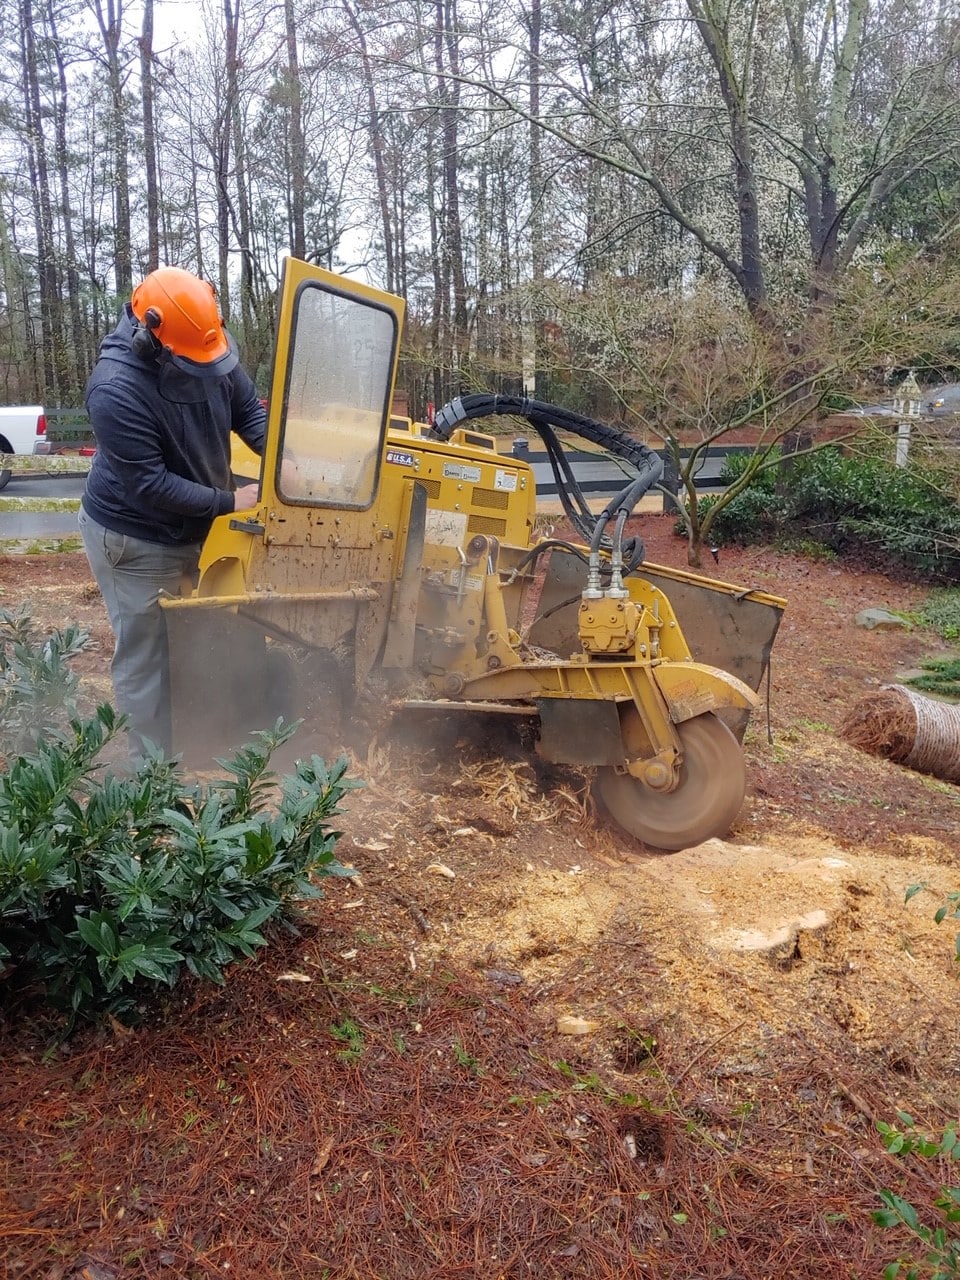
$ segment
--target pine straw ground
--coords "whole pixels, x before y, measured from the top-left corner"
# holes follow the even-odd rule
[[[955,881],[960,791],[844,746],[838,727],[853,702],[941,646],[931,634],[860,632],[852,618],[864,606],[916,608],[922,588],[764,551],[723,553],[716,575],[783,594],[790,603],[775,651],[770,744],[761,723],[748,736],[749,798],[729,840],[668,857],[651,853],[607,826],[593,808],[585,778],[531,761],[522,740],[451,721],[400,729],[358,752],[353,772],[369,783],[348,800],[339,850],[359,879],[334,883],[291,935],[233,971],[224,990],[186,983],[133,1030],[115,1024],[83,1031],[61,1046],[28,1010],[7,1011],[0,1076],[0,1275],[54,1280],[229,1276],[405,1280],[639,1277],[730,1280],[874,1279],[909,1241],[870,1222],[883,1186],[926,1208],[952,1170],[886,1155],[875,1126],[905,1107],[932,1129],[957,1121],[959,1056],[951,932],[931,915]],[[108,639],[82,556],[0,560],[3,604],[28,599],[39,621],[83,620],[101,644],[80,663],[89,689],[105,690]],[[651,560],[683,564],[667,520],[648,519],[643,528]],[[583,1017],[586,1035],[560,1035],[559,1016]],[[753,932],[780,930],[779,945],[751,950]],[[931,890],[904,903],[905,887],[922,879]]]

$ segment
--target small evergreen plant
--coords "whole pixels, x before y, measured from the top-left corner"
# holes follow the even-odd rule
[[[853,555],[881,565],[911,572],[930,582],[960,582],[960,507],[943,495],[951,490],[951,477],[921,466],[898,467],[880,458],[848,455],[835,448],[822,448],[789,461],[789,470],[770,469],[760,472],[746,489],[717,512],[710,527],[710,536],[718,545],[815,541],[842,555]],[[744,470],[744,458],[730,454],[721,477],[725,484],[733,484]],[[717,500],[708,496],[699,502],[702,517]],[[677,526],[678,535],[686,531],[681,520]]]
[[[130,1013],[150,990],[173,986],[184,973],[223,984],[227,965],[265,945],[267,926],[289,922],[293,903],[320,895],[320,877],[352,874],[335,859],[333,849],[339,834],[329,824],[351,782],[344,757],[329,767],[317,756],[297,763],[293,774],[279,778],[268,769],[272,754],[297,728],[280,722],[220,763],[225,775],[201,785],[186,781],[177,762],[154,753],[132,775],[114,776],[102,764],[103,751],[124,726],[108,704],[86,717],[76,711],[77,682],[67,663],[88,641],[77,627],[36,640],[28,617],[0,613],[0,748],[7,759],[0,786],[0,995],[37,994],[66,1015],[69,1027],[81,1016]]]
[[[947,1280],[960,1275],[960,1237],[956,1234],[960,1219],[960,1189],[955,1185],[941,1185],[928,1209],[920,1210],[908,1199],[889,1189],[882,1189],[878,1195],[884,1207],[873,1212],[873,1222],[882,1228],[897,1229],[908,1237],[912,1247],[883,1269],[883,1280]],[[938,1172],[960,1157],[960,1144],[956,1127],[950,1126],[938,1134],[925,1134],[919,1131],[912,1116],[899,1110],[897,1126],[877,1120],[877,1128],[888,1152],[895,1156],[933,1163]]]

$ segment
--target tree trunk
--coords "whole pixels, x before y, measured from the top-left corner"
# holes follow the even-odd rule
[[[63,371],[59,363],[63,355],[59,284],[48,168],[41,102],[37,39],[31,0],[21,0],[20,13],[23,64],[24,118],[37,244],[37,276],[39,285],[42,345],[41,356],[42,383],[47,395],[58,393],[63,380]],[[34,366],[34,383],[38,382]]]
[[[23,368],[28,362],[28,355],[36,346],[31,340],[31,316],[23,266],[18,253],[11,241],[5,211],[0,203],[0,279],[3,283],[6,300],[3,333],[7,357],[3,364],[3,394],[6,401],[14,403],[25,399],[28,391],[19,384]]]
[[[432,376],[432,396],[435,406],[439,409],[446,399],[445,393],[444,372],[446,365],[446,337],[444,299],[444,275],[442,267],[442,249],[440,241],[441,210],[437,187],[435,152],[436,130],[432,123],[425,131],[426,188],[429,228],[430,261],[433,287],[432,291],[430,333]]]
[[[764,270],[760,226],[760,202],[758,197],[756,163],[751,123],[752,94],[751,75],[752,42],[740,54],[739,69],[734,63],[734,50],[730,37],[728,12],[718,13],[713,7],[713,0],[687,0],[688,7],[717,73],[720,92],[727,114],[733,165],[733,174],[740,243],[739,284],[750,312],[763,324],[768,320],[768,296]]]
[[[541,41],[541,0],[532,0],[527,17],[529,42],[530,122],[529,136],[530,156],[529,182],[531,253],[533,350],[534,360],[534,394],[537,399],[549,400],[545,330],[545,285],[546,263],[544,224],[545,191],[542,154],[542,131],[539,124],[541,89],[540,45]]]
[[[90,331],[82,313],[80,280],[69,178],[69,149],[67,137],[68,93],[66,69],[53,4],[48,2],[47,19],[51,37],[51,48],[56,61],[55,152],[64,243],[67,313],[63,313],[63,299],[60,303],[64,330],[69,323],[70,341],[64,343],[62,399],[79,402],[87,370],[92,366],[95,356],[90,339]]]
[[[466,285],[460,205],[459,123],[458,119],[460,91],[456,77],[459,73],[459,54],[457,41],[455,0],[437,0],[437,21],[443,32],[449,78],[443,74],[443,54],[438,44],[438,74],[440,90],[443,149],[444,200],[446,213],[445,236],[452,291],[453,346],[458,378],[466,354],[468,321],[467,316]]]
[[[239,336],[244,361],[257,368],[265,359],[263,326],[256,285],[258,269],[249,167],[248,140],[241,103],[242,97],[239,75],[242,59],[239,52],[239,3],[234,34],[235,71],[225,105],[232,137],[233,171],[233,196],[225,180],[223,197],[228,219],[239,246],[239,307],[241,330]],[[303,185],[301,176],[299,204],[299,244],[291,243],[291,250],[297,257],[305,256],[303,229]],[[231,298],[222,298],[225,318],[232,318]],[[291,181],[296,187],[296,181],[291,174]]]
[[[396,292],[397,280],[386,166],[384,156],[384,139],[380,123],[374,76],[368,52],[365,34],[357,16],[347,0],[342,0],[344,10],[357,36],[367,100],[369,122],[368,127],[375,168],[378,202],[383,240],[386,282],[385,287],[388,292]]]
[[[305,150],[303,126],[301,89],[296,26],[293,0],[285,0],[284,10],[287,59],[289,114],[289,134],[290,172],[289,177],[290,205],[291,247],[293,256],[302,259],[307,257],[305,226]]]
[[[103,43],[111,107],[109,143],[113,160],[114,270],[117,296],[127,298],[132,290],[132,251],[127,128],[123,95],[125,77],[120,58],[123,16],[123,0],[106,0],[106,9],[102,0],[92,0]]]
[[[153,62],[154,0],[144,0],[143,16],[140,44],[141,91],[143,124],[147,230],[148,245],[145,274],[155,270],[160,266],[160,212],[155,119]]]
[[[234,110],[238,99],[239,42],[240,0],[223,0],[224,25],[226,45],[223,117],[218,123],[215,149],[217,228],[218,286],[221,307],[226,320],[230,317],[230,282],[229,278],[231,146],[233,135]]]

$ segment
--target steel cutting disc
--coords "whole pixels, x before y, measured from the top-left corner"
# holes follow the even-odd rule
[[[677,787],[671,793],[657,792],[629,774],[616,772],[611,768],[599,769],[597,783],[601,797],[614,820],[631,835],[656,848],[673,851],[693,846],[709,838],[725,835],[739,812],[745,795],[746,773],[741,747],[731,731],[712,714],[704,714],[677,726],[683,750],[683,760]]]

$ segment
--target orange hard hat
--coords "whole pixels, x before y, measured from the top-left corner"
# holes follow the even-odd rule
[[[235,368],[239,360],[236,344],[224,326],[215,291],[210,283],[185,270],[175,267],[162,267],[147,275],[134,291],[131,300],[131,308],[140,325],[154,340],[157,355],[165,353],[174,364],[185,372],[202,377],[223,376]]]

